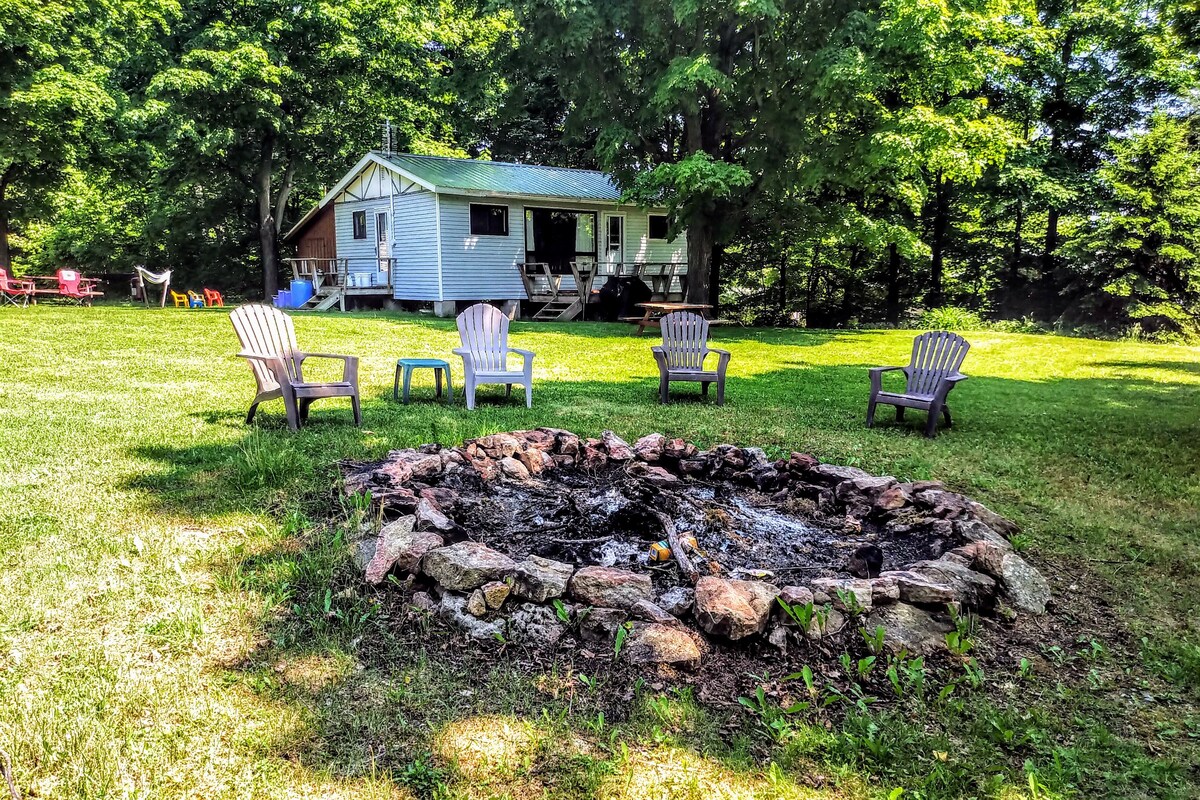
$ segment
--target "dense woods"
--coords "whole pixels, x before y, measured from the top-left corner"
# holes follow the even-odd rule
[[[251,295],[271,290],[279,269],[279,237],[362,152],[379,144],[381,120],[391,119],[397,150],[611,169],[631,199],[668,205],[675,229],[688,229],[693,296],[719,298],[726,312],[753,321],[821,326],[905,321],[921,311],[954,305],[987,317],[1157,335],[1194,335],[1200,318],[1200,115],[1196,111],[1200,13],[1182,0],[741,0],[497,0],[480,4],[464,0],[188,0],[3,0],[0,30],[0,262],[30,273],[68,264],[99,273],[170,267],[190,277]]]

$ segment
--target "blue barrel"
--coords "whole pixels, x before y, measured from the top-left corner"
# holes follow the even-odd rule
[[[277,303],[280,308],[293,308],[292,301],[291,292],[287,290],[281,290],[277,296]]]
[[[304,305],[313,295],[314,291],[312,282],[307,280],[292,280],[290,284],[290,289],[291,307],[298,308]]]

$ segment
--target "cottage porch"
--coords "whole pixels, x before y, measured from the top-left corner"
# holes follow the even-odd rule
[[[356,260],[355,269],[351,269],[351,258],[290,258],[282,260],[292,269],[293,279],[311,281],[314,288],[313,297],[300,308],[307,310],[326,311],[336,306],[342,311],[346,311],[346,297],[365,296],[391,298],[393,294],[392,277],[394,273],[392,268],[394,259],[384,258]]]
[[[633,262],[597,263],[594,259],[571,260],[567,269],[545,262],[534,261],[522,263],[519,267],[529,303],[541,306],[531,317],[537,320],[567,321],[585,315],[587,303],[596,301],[599,290],[610,280],[625,277],[635,277],[645,282],[652,292],[651,301],[662,302],[684,300],[687,292],[687,265],[683,263],[663,262]]]

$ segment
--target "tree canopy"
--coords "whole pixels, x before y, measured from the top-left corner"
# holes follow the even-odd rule
[[[991,316],[1155,332],[1195,334],[1200,323],[1200,162],[1197,120],[1197,13],[1184,0],[505,0],[247,0],[234,6],[212,0],[107,0],[97,3],[0,0],[6,23],[0,31],[0,263],[41,271],[66,263],[101,272],[128,270],[135,263],[176,269],[239,292],[272,291],[280,272],[280,234],[379,137],[382,120],[391,120],[397,150],[601,168],[612,172],[630,202],[667,206],[674,231],[687,231],[691,299],[717,301],[746,321],[831,325],[902,321],[921,311],[952,303]]]

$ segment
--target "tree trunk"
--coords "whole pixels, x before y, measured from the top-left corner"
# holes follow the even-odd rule
[[[788,265],[789,259],[786,252],[780,255],[779,278],[779,288],[777,300],[777,304],[778,311],[781,316],[786,313],[788,298]]]
[[[722,269],[725,261],[725,251],[724,246],[714,242],[712,252],[708,302],[712,305],[711,314],[713,318],[719,317],[721,307],[720,302]]]
[[[714,233],[712,225],[698,214],[689,224],[687,230],[688,288],[686,298],[688,303],[711,304],[710,295],[712,286]]]
[[[949,219],[948,187],[940,172],[936,175],[931,240],[931,285],[926,299],[927,305],[931,308],[941,307],[944,301],[943,285],[945,241]]]
[[[900,315],[900,274],[901,258],[896,243],[890,243],[888,250],[887,288],[886,303],[886,320],[893,325],[898,324]]]
[[[1024,210],[1022,201],[1019,197],[1016,202],[1014,237],[1012,261],[1010,267],[1010,285],[1015,286],[1021,276],[1021,263],[1023,259],[1023,234]]]
[[[269,300],[278,290],[278,279],[280,267],[278,249],[278,228],[272,207],[272,185],[273,154],[275,138],[274,133],[268,133],[262,142],[259,166],[256,177],[256,187],[259,216],[259,237],[265,297]]]
[[[1047,218],[1047,226],[1043,256],[1043,277],[1046,281],[1050,280],[1055,268],[1055,252],[1058,246],[1058,232],[1059,212],[1058,208],[1049,208]]]
[[[1051,129],[1049,153],[1047,164],[1051,170],[1058,170],[1064,157],[1060,125],[1064,125],[1063,117],[1068,101],[1067,88],[1067,78],[1073,56],[1076,33],[1073,29],[1065,33],[1060,54],[1060,73],[1056,78],[1053,94],[1053,113],[1048,121]],[[1055,254],[1059,244],[1058,229],[1060,209],[1052,206],[1048,212],[1042,270],[1044,280],[1050,281],[1056,267]],[[1072,13],[1076,5],[1072,2]]]
[[[9,244],[9,210],[7,204],[7,190],[10,179],[11,166],[0,178],[0,266],[11,272],[12,268]]]
[[[819,256],[820,248],[820,241],[814,242],[812,258],[808,277],[805,301],[805,327],[809,328],[813,328],[812,317],[812,304],[814,295],[819,287],[820,277],[820,260]]]
[[[855,312],[861,308],[856,294],[856,290],[860,282],[859,272],[862,266],[862,257],[864,252],[857,244],[851,247],[848,273],[843,284],[843,293],[839,311],[840,317],[837,322],[842,325],[857,317]]]
[[[294,187],[295,159],[293,158],[289,162],[286,168],[282,185],[274,205],[274,217],[276,232],[281,233],[289,198]]]

